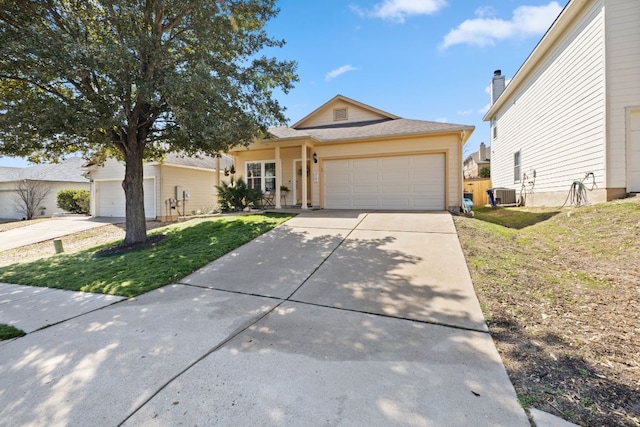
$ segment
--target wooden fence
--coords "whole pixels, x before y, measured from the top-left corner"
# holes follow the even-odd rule
[[[483,206],[489,204],[488,196],[486,192],[487,189],[492,188],[491,179],[489,178],[475,178],[471,179],[464,179],[464,192],[473,193],[472,200],[475,206]]]

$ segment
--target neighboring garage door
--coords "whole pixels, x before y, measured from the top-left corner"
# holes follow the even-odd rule
[[[395,210],[445,210],[445,158],[444,154],[421,155],[335,160],[329,160],[324,163],[324,196],[326,209],[372,209]]]
[[[17,196],[16,191],[8,188],[0,188],[0,219],[17,219],[21,218],[25,215],[17,209],[16,204],[16,198]]]
[[[95,206],[96,211],[95,216],[100,217],[125,217],[126,211],[125,198],[124,191],[122,187],[121,181],[96,181],[96,202]],[[156,218],[154,198],[155,200],[154,179],[145,179],[143,182],[145,214],[146,218]]]

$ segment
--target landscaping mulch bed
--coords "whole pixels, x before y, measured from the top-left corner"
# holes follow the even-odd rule
[[[167,236],[163,234],[158,234],[154,235],[150,235],[145,241],[141,242],[132,243],[128,244],[122,243],[100,250],[95,253],[95,256],[101,257],[102,256],[106,256],[119,255],[138,250],[156,246],[157,245],[166,239]]]

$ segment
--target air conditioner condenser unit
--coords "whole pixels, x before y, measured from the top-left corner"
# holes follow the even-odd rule
[[[494,190],[494,196],[496,205],[517,205],[516,194],[516,190],[514,189],[498,188]]]

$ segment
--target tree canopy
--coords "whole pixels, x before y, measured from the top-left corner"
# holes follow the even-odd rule
[[[272,97],[275,89],[288,93],[296,79],[295,63],[261,55],[263,49],[283,46],[285,41],[272,38],[265,31],[265,24],[279,13],[273,0],[22,0],[0,0],[0,155],[28,156],[33,161],[55,160],[68,153],[78,152],[98,158],[117,151],[125,161],[126,169],[123,184],[127,201],[127,242],[132,243],[146,239],[142,190],[142,161],[174,150],[186,154],[223,152],[235,145],[246,144],[265,133],[269,126],[285,123],[284,108]]]

